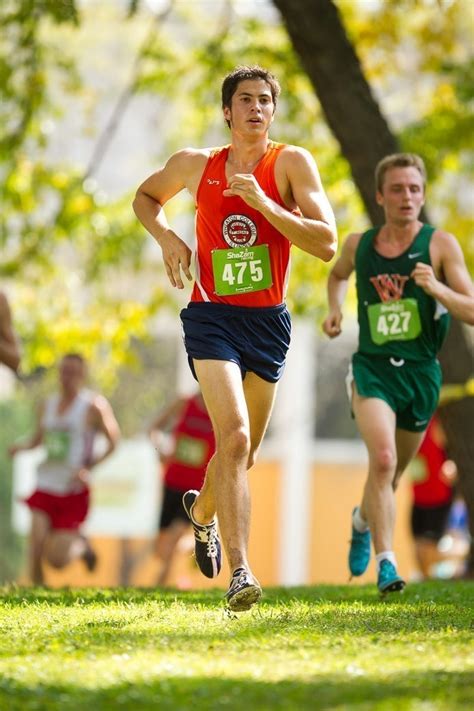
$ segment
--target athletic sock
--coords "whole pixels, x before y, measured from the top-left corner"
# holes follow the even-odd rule
[[[355,529],[357,531],[360,533],[365,533],[369,529],[368,524],[362,517],[360,513],[360,507],[356,507],[352,515],[352,522]]]
[[[389,560],[393,565],[396,569],[397,565],[395,555],[393,551],[384,551],[375,555],[377,571],[378,574],[382,560]]]

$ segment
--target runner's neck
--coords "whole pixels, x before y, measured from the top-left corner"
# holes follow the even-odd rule
[[[248,142],[244,143],[233,141],[228,154],[227,162],[230,169],[235,173],[251,173],[256,167],[267,151],[270,143],[267,137],[265,140],[249,146]]]

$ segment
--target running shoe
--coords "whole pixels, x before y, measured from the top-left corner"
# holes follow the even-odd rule
[[[259,584],[249,573],[245,568],[237,568],[234,572],[231,581],[230,586],[225,596],[227,603],[229,609],[234,612],[245,611],[249,610],[262,596],[262,590]]]
[[[405,585],[405,581],[399,576],[395,567],[387,558],[381,561],[379,570],[377,583],[379,591],[383,594],[390,592],[402,591]]]
[[[88,572],[94,572],[97,566],[98,561],[98,557],[95,551],[92,547],[89,541],[85,536],[81,535],[81,537],[84,541],[85,545],[85,549],[81,557],[85,565]]]
[[[349,568],[352,576],[356,577],[362,575],[366,570],[370,561],[371,549],[371,535],[369,530],[362,533],[358,531],[352,525],[352,537],[350,543],[350,547],[348,559]]]
[[[214,578],[220,573],[222,556],[221,549],[221,545],[217,530],[217,525],[215,520],[209,524],[198,524],[194,519],[192,515],[192,511],[194,504],[199,492],[195,490],[189,490],[184,493],[182,501],[184,508],[193,526],[195,542],[195,557],[199,568],[204,575],[209,578]]]

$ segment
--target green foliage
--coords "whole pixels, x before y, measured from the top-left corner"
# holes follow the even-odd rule
[[[117,296],[95,291],[93,300],[83,297],[81,281],[71,279],[66,284],[60,273],[47,281],[49,293],[55,295],[54,300],[44,292],[44,300],[39,301],[35,288],[23,288],[16,304],[18,322],[22,324],[22,334],[25,345],[23,359],[23,369],[28,372],[38,366],[51,368],[65,352],[78,351],[89,361],[94,379],[106,393],[111,393],[117,384],[119,368],[135,368],[139,362],[131,344],[137,339],[145,342],[149,339],[148,322],[151,315],[161,308],[166,308],[170,303],[169,296],[159,287],[150,293],[150,301],[146,304],[130,299],[124,300]],[[27,319],[33,309],[37,312],[34,321]]]
[[[474,94],[473,90],[474,68],[474,57],[466,64],[443,63],[439,71],[440,81],[426,106],[424,116],[410,125],[403,131],[402,140],[406,150],[416,150],[423,146],[423,153],[430,176],[436,180],[447,170],[455,171],[459,173],[467,173],[474,154]]]
[[[410,711],[423,707],[439,711],[471,708],[474,703],[471,616],[474,594],[473,583],[438,582],[410,586],[404,594],[382,602],[372,586],[326,586],[266,590],[262,602],[255,611],[228,618],[222,610],[222,591],[190,592],[139,590],[77,590],[5,589],[0,598],[0,673],[0,704],[12,711],[71,711],[131,709],[183,711],[192,707],[209,710],[250,708],[265,711],[312,711],[316,709],[357,708],[378,711],[395,708]]]
[[[472,166],[474,159],[474,125],[473,80],[474,58],[472,47],[473,16],[471,0],[455,0],[440,3],[428,0],[393,0],[365,5],[363,1],[339,0],[337,4],[363,66],[365,74],[380,98],[382,110],[398,134],[403,149],[421,155],[426,163],[429,177],[427,206],[432,220],[439,226],[455,234],[463,248],[470,271],[474,274],[474,250],[471,237],[474,226],[472,210]]]
[[[78,25],[78,14],[73,0],[42,0],[4,0],[0,9],[0,27],[2,39],[0,47],[0,90],[3,98],[0,111],[0,121],[6,129],[0,141],[0,154],[2,162],[24,143],[26,132],[37,141],[42,142],[38,115],[48,100],[46,67],[51,58],[54,66],[63,68],[68,65],[60,55],[49,58],[49,46],[40,39],[40,25],[46,21],[51,21],[58,24],[67,22]]]
[[[65,350],[81,350],[89,359],[100,386],[110,391],[116,383],[118,368],[137,364],[130,346],[133,339],[147,339],[149,319],[171,301],[159,279],[150,289],[145,303],[129,295],[138,291],[130,286],[125,294],[122,285],[130,281],[130,274],[143,270],[143,251],[148,239],[131,211],[131,197],[128,193],[111,202],[96,179],[86,176],[85,170],[65,161],[53,161],[48,151],[50,134],[54,123],[62,120],[61,102],[65,99],[82,102],[85,111],[90,98],[79,70],[80,58],[65,26],[80,28],[78,14],[73,2],[26,2],[20,0],[2,5],[0,24],[5,31],[0,58],[0,87],[5,98],[0,116],[7,128],[1,145],[0,170],[2,177],[2,215],[0,219],[0,277],[21,281],[15,289],[14,304],[15,323],[24,345],[23,370],[28,371],[39,366],[50,367]]]

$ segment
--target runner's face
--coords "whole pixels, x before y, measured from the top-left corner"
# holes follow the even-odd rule
[[[231,101],[231,107],[224,107],[224,118],[230,122],[232,130],[249,135],[260,135],[267,132],[273,119],[274,107],[270,86],[263,79],[240,81]]]
[[[75,358],[64,358],[61,362],[59,368],[59,381],[64,391],[69,392],[79,390],[84,380],[85,374],[85,367],[82,362]]]
[[[381,192],[376,193],[377,203],[383,207],[386,221],[401,225],[417,221],[424,202],[424,189],[422,176],[415,167],[394,167],[386,171]]]

